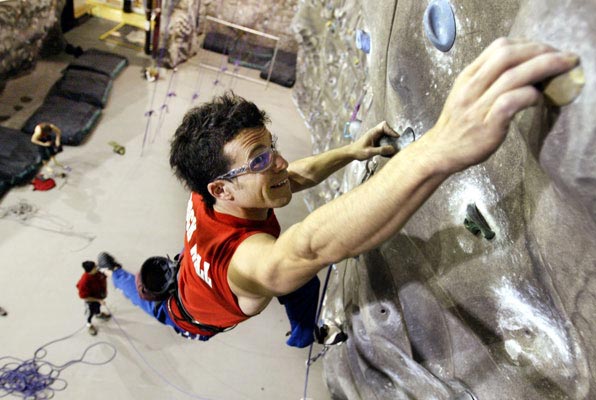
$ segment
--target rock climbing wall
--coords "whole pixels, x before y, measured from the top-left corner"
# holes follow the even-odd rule
[[[412,127],[415,139],[433,127],[456,75],[496,38],[503,36],[532,38],[580,54],[586,83],[578,99],[561,109],[545,103],[517,114],[503,147],[486,162],[449,178],[399,233],[374,251],[343,262],[333,269],[322,319],[334,331],[341,329],[350,337],[345,343],[331,348],[324,358],[326,380],[334,399],[596,399],[596,113],[596,82],[596,3],[591,0],[507,0],[496,2],[473,0],[449,1],[408,0],[371,2],[362,0],[300,1],[294,27],[302,42],[295,99],[311,129],[316,152],[343,144],[384,119],[399,132]],[[307,200],[311,209],[356,186],[387,162],[381,158],[367,163],[354,163],[312,193]],[[366,54],[362,32],[369,34],[370,48]],[[454,38],[449,38],[449,21],[454,27]]]
[[[61,51],[63,46],[60,28],[60,16],[66,0],[40,0],[32,2],[27,2],[14,0],[1,2],[0,4],[0,92],[4,86],[5,81],[10,78],[30,71],[42,50],[55,48]],[[47,40],[49,36],[53,40]]]
[[[279,48],[285,51],[292,52],[297,52],[297,42],[292,31],[288,30],[297,7],[297,0],[202,0],[164,0],[162,4],[163,12],[161,19],[162,30],[160,40],[166,50],[163,55],[163,65],[169,67],[175,66],[196,54],[200,45],[199,34],[213,31],[236,37],[240,31],[205,20],[207,15],[279,37]],[[255,45],[274,47],[276,43],[269,39],[263,39],[253,35],[248,35],[245,39]]]

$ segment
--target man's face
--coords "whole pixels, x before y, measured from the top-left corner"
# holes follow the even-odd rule
[[[229,186],[234,196],[234,204],[244,209],[265,209],[283,207],[290,202],[292,196],[287,171],[288,163],[278,152],[273,152],[270,167],[264,171],[255,173],[248,173],[232,178]],[[230,169],[235,169],[243,166],[265,151],[272,148],[272,136],[267,128],[255,128],[241,131],[235,138],[224,146],[224,152],[229,159],[233,160]]]

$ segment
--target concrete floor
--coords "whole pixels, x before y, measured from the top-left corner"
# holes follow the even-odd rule
[[[112,362],[99,366],[76,364],[64,370],[59,377],[68,384],[64,391],[56,393],[56,399],[202,399],[259,400],[300,399],[303,394],[307,350],[285,346],[285,335],[289,327],[283,308],[275,301],[259,316],[205,343],[184,340],[136,308],[109,284],[108,306],[115,317],[110,321],[97,323],[99,334],[91,338],[83,328],[85,320],[83,303],[77,296],[75,284],[82,272],[81,261],[95,258],[100,251],[110,251],[127,269],[138,271],[143,260],[152,255],[175,254],[181,247],[188,193],[172,175],[168,162],[169,139],[186,111],[192,104],[192,94],[200,90],[199,103],[230,88],[264,108],[272,117],[271,131],[278,134],[281,151],[290,161],[310,154],[309,134],[291,99],[291,90],[277,85],[263,86],[243,80],[222,77],[220,86],[212,86],[217,74],[199,67],[199,56],[180,66],[172,81],[168,70],[157,83],[149,83],[141,78],[141,69],[151,63],[143,54],[100,42],[97,37],[115,24],[92,18],[66,35],[69,41],[84,48],[97,47],[127,55],[132,62],[115,81],[109,100],[98,125],[82,145],[65,149],[57,158],[73,169],[66,178],[57,178],[57,187],[47,192],[33,191],[30,185],[14,188],[0,201],[0,210],[6,210],[23,202],[37,211],[28,219],[0,218],[1,281],[0,304],[10,314],[0,318],[0,357],[30,358],[39,346],[77,331],[73,336],[48,348],[46,360],[59,365],[80,357],[88,346],[101,342],[112,344],[118,353]],[[0,107],[11,108],[25,95],[34,98],[2,125],[18,128],[43,100],[46,92],[72,58],[62,55],[38,63],[34,72],[9,82],[0,99]],[[330,398],[322,377],[322,364],[320,360],[311,367],[308,398],[322,400]],[[283,228],[308,214],[301,195],[296,197],[291,205],[277,212]],[[85,357],[87,361],[103,361],[111,355],[112,349],[104,344],[91,348]],[[115,154],[108,142],[113,140],[127,147],[125,156]],[[176,94],[168,98],[168,113],[159,114],[168,91]],[[149,121],[144,112],[152,109],[157,113]]]

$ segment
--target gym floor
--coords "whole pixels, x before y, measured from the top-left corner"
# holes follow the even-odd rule
[[[45,192],[33,191],[31,185],[13,188],[0,201],[0,210],[19,209],[22,215],[0,219],[0,245],[2,257],[0,304],[9,314],[0,318],[0,357],[31,358],[39,347],[51,341],[73,334],[65,340],[49,345],[44,360],[60,366],[81,356],[87,347],[99,342],[106,342],[90,349],[83,360],[91,362],[105,362],[117,350],[115,358],[104,365],[95,366],[78,363],[64,369],[54,387],[65,391],[56,393],[56,399],[167,399],[260,400],[299,399],[303,397],[308,349],[289,348],[285,342],[289,325],[283,308],[275,299],[261,315],[205,343],[185,340],[135,307],[109,283],[107,304],[114,317],[111,321],[97,321],[98,335],[91,337],[85,329],[84,305],[77,295],[75,285],[82,272],[81,261],[94,260],[101,251],[111,252],[128,270],[136,272],[147,256],[176,254],[182,246],[185,211],[188,193],[171,173],[168,162],[169,139],[187,109],[229,89],[253,101],[268,112],[272,118],[271,130],[278,135],[280,148],[286,158],[293,160],[310,154],[310,135],[291,98],[291,90],[274,84],[267,87],[249,81],[222,75],[199,66],[200,62],[217,63],[220,57],[203,51],[180,66],[176,73],[165,71],[156,83],[142,79],[142,70],[152,63],[142,52],[100,41],[99,36],[114,27],[117,23],[93,17],[66,34],[68,42],[86,49],[94,47],[126,55],[131,63],[115,80],[108,103],[98,124],[85,142],[79,146],[65,148],[56,159],[72,168],[66,177],[56,176],[56,188]],[[0,98],[0,107],[13,113],[3,125],[18,129],[43,100],[46,93],[72,58],[65,54],[38,62],[34,71],[9,82]],[[322,361],[311,365],[307,398],[322,400],[330,398],[322,377]],[[277,211],[283,229],[307,215],[302,195],[297,194],[289,207]],[[114,153],[109,141],[115,141],[127,148],[124,156]],[[156,111],[151,118],[144,116],[149,109]],[[256,75],[256,71],[243,70],[242,73]],[[193,102],[193,94],[199,91],[199,98]],[[322,349],[315,344],[314,355]]]

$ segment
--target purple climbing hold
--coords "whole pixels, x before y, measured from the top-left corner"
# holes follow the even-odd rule
[[[367,54],[370,52],[370,35],[366,32],[362,30],[358,29],[357,31],[356,29],[356,47],[360,50]]]
[[[424,14],[423,20],[426,35],[436,48],[444,52],[449,51],[453,45],[456,35],[455,17],[449,1],[445,0],[433,0],[428,6]]]

